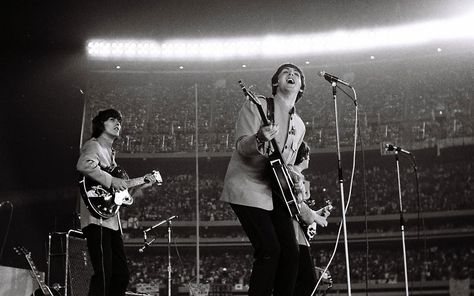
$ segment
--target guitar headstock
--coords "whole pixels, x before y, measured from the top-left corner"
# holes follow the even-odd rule
[[[15,246],[17,247],[13,247],[13,248],[17,255],[23,255],[29,257],[31,256],[31,252],[27,250],[24,246]]]
[[[162,183],[162,178],[160,172],[156,170],[153,170],[152,173],[145,175],[144,179],[145,181],[145,183],[157,183],[157,185],[161,185]]]
[[[242,80],[239,80],[239,84],[241,88],[244,93],[245,96],[251,101],[257,105],[261,106],[261,104],[260,100],[256,94],[250,90],[249,91],[245,85]]]
[[[155,179],[155,182],[158,184],[156,185],[161,185],[163,181],[162,178],[162,177],[159,171],[155,170],[154,169],[152,173]]]
[[[15,252],[19,255],[24,255],[30,266],[31,272],[32,270],[32,275],[37,282],[43,294],[41,295],[49,296],[53,296],[57,294],[53,294],[49,287],[45,285],[44,280],[44,275],[41,274],[38,270],[33,261],[31,254],[31,252],[24,247],[22,246],[18,246],[13,248]]]
[[[333,205],[331,200],[328,199],[325,201],[326,205],[324,208],[326,211],[330,212],[334,209],[336,208]]]

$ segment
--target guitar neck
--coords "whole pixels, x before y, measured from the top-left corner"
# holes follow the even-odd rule
[[[245,95],[249,97],[252,102],[257,106],[258,111],[263,123],[263,125],[269,125],[270,123],[261,104],[256,96],[251,92],[249,92],[241,80],[239,83]],[[274,138],[270,141],[274,149],[274,153],[276,157],[280,160],[283,165],[284,161],[277,143],[275,138]]]
[[[142,185],[146,183],[145,178],[146,177],[137,177],[139,178],[130,179],[126,181],[128,189],[129,188],[130,188]]]
[[[41,276],[38,271],[32,259],[29,255],[25,255],[26,258],[30,266],[31,271],[41,290],[43,294],[47,296],[52,295],[51,291],[50,291],[48,286],[45,284],[41,278]]]
[[[274,149],[274,153],[276,157],[280,160],[282,164],[284,163],[282,155],[279,147],[275,138],[274,138],[270,141]],[[264,125],[269,125],[270,123],[261,105],[257,105],[257,108],[261,117],[262,121]]]

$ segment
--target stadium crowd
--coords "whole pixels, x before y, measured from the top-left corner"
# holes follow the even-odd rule
[[[474,170],[472,163],[464,161],[455,161],[451,162],[436,162],[428,163],[418,166],[420,199],[420,210],[425,212],[473,209],[474,203],[472,199],[474,181]],[[166,176],[162,186],[154,186],[147,189],[141,198],[137,198],[133,207],[123,208],[122,219],[126,220],[130,219],[140,221],[157,221],[177,214],[181,220],[189,221],[196,220],[196,191],[195,176],[188,174]],[[396,173],[393,167],[383,167],[375,164],[366,168],[366,192],[369,205],[367,211],[368,215],[396,214],[399,210],[398,191],[396,184]],[[223,185],[223,176],[208,173],[201,175],[199,179],[200,220],[207,221],[237,220],[229,205],[218,201]],[[327,171],[316,168],[305,175],[311,183],[312,196],[317,202],[316,207],[324,206],[324,200],[330,198],[336,207],[333,213],[334,217],[340,215],[339,208],[340,203],[337,191],[337,175],[335,169]],[[415,213],[419,210],[414,175],[411,168],[405,168],[401,175],[403,203],[406,212]],[[352,197],[349,206],[348,215],[353,216],[365,215],[362,172],[360,167],[356,172]],[[348,177],[350,173],[347,169],[344,174]]]
[[[440,245],[431,245],[423,250],[421,248],[407,249],[407,266],[410,281],[439,281],[451,278],[463,279],[469,277],[473,277],[474,247],[447,247]],[[355,283],[363,283],[367,273],[369,282],[375,284],[385,283],[387,284],[404,282],[403,266],[401,246],[398,251],[391,249],[370,249],[368,259],[368,269],[366,274],[366,250],[351,249],[351,280]],[[237,284],[248,285],[253,258],[250,250],[226,250],[221,253],[205,254],[200,256],[200,281],[205,283],[218,284]],[[139,255],[135,252],[129,252],[129,264],[131,271],[131,288],[140,283],[155,283],[162,287],[167,285],[167,257],[163,255]],[[186,285],[196,279],[196,257],[192,254],[185,254],[177,256],[174,252],[172,263],[173,285]],[[332,263],[328,268],[334,283],[345,283],[345,261],[343,248],[339,248]],[[324,269],[329,261],[332,250],[328,249],[319,249],[312,246],[314,265]]]
[[[117,148],[123,153],[153,153],[195,151],[196,134],[196,119],[198,123],[198,139],[200,151],[232,151],[234,140],[233,130],[237,114],[244,99],[237,82],[241,78],[256,86],[255,91],[260,94],[271,94],[270,83],[262,77],[270,77],[271,73],[264,69],[256,71],[225,72],[192,74],[180,73],[171,74],[131,73],[92,73],[87,89],[87,116],[92,117],[100,109],[114,107],[126,114],[121,140]],[[468,63],[459,62],[471,57],[439,56],[419,57],[402,61],[381,61],[333,67],[329,69],[354,85],[358,93],[360,133],[366,145],[376,145],[385,141],[432,146],[440,139],[474,136],[472,111],[473,91],[470,79],[473,75],[473,70]],[[307,68],[307,86],[304,97],[297,107],[307,127],[306,139],[312,147],[333,147],[335,142],[334,115],[330,86],[324,82],[316,79],[315,68]],[[354,105],[341,94],[339,104],[341,145],[350,145],[353,138]]]

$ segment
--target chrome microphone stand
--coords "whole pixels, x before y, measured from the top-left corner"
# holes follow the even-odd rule
[[[147,232],[165,223],[167,223],[168,240],[167,244],[168,254],[168,265],[167,269],[168,273],[168,296],[171,296],[172,271],[171,262],[171,236],[172,234],[171,221],[179,216],[175,215],[174,215],[150,227],[143,231],[145,243],[143,247],[138,251],[143,252],[145,248],[151,244],[155,239],[154,239],[148,243],[147,242]]]
[[[171,236],[172,232],[171,227],[171,220],[174,217],[177,217],[175,216],[167,220],[168,238],[168,282],[168,296],[171,296],[172,274],[171,259]]]
[[[337,98],[336,92],[337,84],[335,80],[331,82],[332,87],[332,91],[334,103],[335,115],[336,136],[337,150],[338,174],[338,179],[340,190],[341,203],[343,228],[344,238],[345,258],[346,262],[346,270],[347,282],[348,296],[351,296],[351,290],[350,269],[349,258],[348,243],[347,232],[345,206],[344,184],[340,148],[339,127],[338,123]]]
[[[400,225],[402,241],[402,245],[403,259],[404,266],[405,288],[405,295],[407,296],[409,295],[408,284],[407,260],[406,255],[405,234],[405,229],[404,231],[405,225],[405,220],[404,222],[403,211],[402,201],[401,188],[400,174],[399,157],[399,151],[395,149],[395,155],[397,171],[397,175],[398,189],[399,197],[400,219]]]

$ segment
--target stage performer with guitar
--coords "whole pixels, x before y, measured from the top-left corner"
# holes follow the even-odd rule
[[[318,280],[316,272],[316,268],[311,255],[310,245],[310,241],[316,233],[316,224],[325,227],[328,225],[327,219],[333,207],[330,201],[326,201],[327,205],[319,210],[312,210],[308,204],[310,197],[310,185],[301,172],[309,168],[310,152],[310,147],[303,141],[298,150],[294,165],[289,167],[289,171],[295,183],[303,181],[304,187],[304,191],[296,193],[301,196],[298,200],[303,200],[300,209],[300,219],[298,222],[295,218],[293,221],[296,237],[299,247],[299,254],[298,275],[294,292],[294,296],[311,296]]]
[[[108,109],[99,112],[92,122],[92,137],[82,147],[77,165],[77,169],[83,177],[80,182],[82,198],[81,207],[81,228],[87,239],[87,244],[94,271],[90,284],[89,296],[120,296],[125,294],[129,279],[129,275],[122,237],[119,213],[118,214],[119,203],[113,201],[115,193],[128,193],[131,181],[123,170],[116,174],[118,167],[115,160],[115,151],[112,146],[115,140],[120,136],[122,117],[120,112],[114,109]],[[146,186],[155,182],[156,178],[152,173],[141,178],[142,182],[137,182]],[[89,186],[84,185],[88,182],[96,185]],[[99,194],[105,191],[105,195]]]
[[[286,166],[294,164],[298,149],[303,140],[305,129],[303,121],[296,113],[295,104],[302,96],[305,86],[304,75],[300,68],[292,64],[282,64],[271,78],[273,98],[257,97],[241,84],[242,89],[249,100],[241,108],[236,125],[236,145],[226,173],[221,200],[229,203],[236,214],[254,249],[254,260],[248,295],[260,295],[289,296],[293,295],[298,269],[298,259],[299,251],[292,220],[300,214],[294,192],[305,190],[302,182],[292,184]]]

